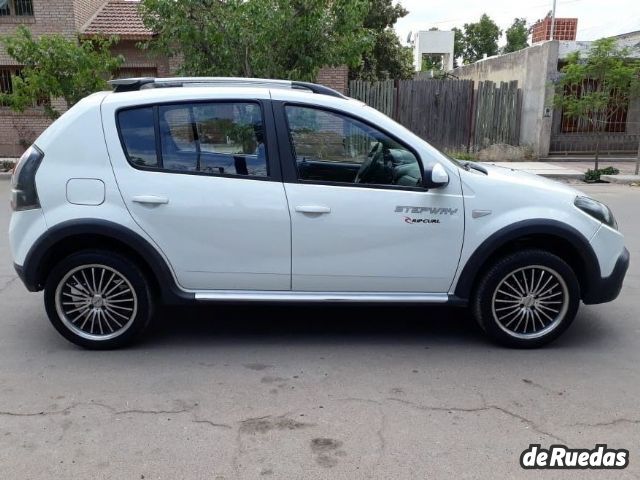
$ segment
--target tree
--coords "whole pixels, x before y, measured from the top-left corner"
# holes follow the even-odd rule
[[[28,107],[38,104],[43,106],[47,116],[53,120],[60,116],[60,112],[52,103],[51,98],[62,98],[68,109],[84,97],[94,92],[108,88],[106,81],[119,68],[123,61],[122,56],[114,57],[109,49],[116,39],[96,38],[90,41],[79,42],[74,39],[67,39],[60,35],[45,35],[35,40],[27,28],[20,26],[14,35],[0,38],[7,52],[18,64],[23,65],[19,75],[12,76],[12,93],[1,95],[0,101],[15,110],[22,112]]]
[[[454,59],[453,63],[455,69],[459,66],[458,60],[463,56],[464,48],[464,34],[462,30],[456,27],[451,30],[454,32]]]
[[[320,67],[327,65],[333,66],[345,64],[355,67],[360,61],[362,52],[370,47],[371,39],[368,31],[362,28],[369,0],[142,0],[141,11],[145,25],[158,34],[151,43],[152,47],[169,56],[179,54],[183,59],[180,73],[190,75],[205,75],[280,78],[314,81]]]
[[[561,70],[562,76],[557,85],[554,101],[555,106],[562,109],[563,115],[587,122],[596,135],[595,170],[598,170],[600,143],[601,136],[609,121],[620,109],[628,107],[631,98],[640,94],[640,61],[629,58],[629,50],[618,46],[614,38],[604,38],[594,42],[586,56],[582,57],[578,50],[567,57],[566,64]]]
[[[372,36],[371,48],[363,52],[361,61],[359,65],[350,69],[350,77],[355,79],[376,80],[381,80],[389,78],[397,78],[408,79],[414,75],[413,58],[412,48],[403,46],[392,28],[398,19],[407,15],[408,11],[399,4],[394,4],[394,0],[370,0],[368,10],[362,26],[369,31]]]
[[[503,53],[508,53],[517,51],[525,48],[529,46],[528,40],[529,30],[527,27],[527,23],[525,18],[515,18],[511,26],[505,31],[506,41],[507,43],[503,49]]]
[[[442,57],[438,55],[423,54],[422,59],[421,67],[421,71],[433,71],[431,70],[439,71],[443,70],[443,66]]]
[[[489,18],[486,14],[483,14],[477,23],[464,24],[464,34],[463,41],[464,45],[463,52],[463,59],[465,63],[472,63],[482,59],[484,55],[491,56],[498,54],[498,40],[502,32],[494,21]]]

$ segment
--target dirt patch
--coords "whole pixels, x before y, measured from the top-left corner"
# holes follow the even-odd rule
[[[300,422],[283,416],[277,417],[265,416],[267,417],[250,418],[240,422],[240,432],[246,434],[254,434],[259,433],[263,434],[273,430],[294,430],[311,427],[314,424]]]

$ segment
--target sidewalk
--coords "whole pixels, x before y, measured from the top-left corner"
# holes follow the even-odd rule
[[[570,162],[485,162],[485,163],[523,171],[558,180],[582,180],[586,171],[594,168],[594,161],[584,161],[578,162],[572,161]],[[599,168],[605,168],[611,166],[618,169],[621,173],[618,175],[606,175],[602,176],[602,180],[609,181],[613,183],[622,183],[626,184],[635,183],[640,183],[640,176],[634,175],[635,171],[635,162],[605,161],[600,161]]]

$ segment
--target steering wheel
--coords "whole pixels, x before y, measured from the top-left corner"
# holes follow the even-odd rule
[[[384,166],[384,151],[382,142],[377,142],[372,148],[366,159],[362,164],[355,178],[355,183],[367,183],[374,172]]]

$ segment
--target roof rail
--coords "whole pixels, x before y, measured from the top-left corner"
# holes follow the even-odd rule
[[[138,78],[129,78],[112,80],[108,83],[113,87],[113,91],[117,93],[135,91],[152,88],[164,88],[194,86],[223,86],[246,87],[283,88],[306,90],[319,94],[327,95],[340,98],[348,98],[335,90],[322,85],[307,82],[284,80],[232,77],[172,77],[166,78],[140,77]]]

